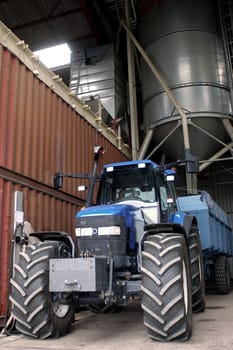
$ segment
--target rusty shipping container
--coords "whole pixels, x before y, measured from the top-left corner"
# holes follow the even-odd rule
[[[105,148],[106,152],[100,163],[100,169],[106,163],[114,161],[122,161],[129,158],[129,149],[121,143],[116,134],[105,126],[98,117],[79,101],[63,83],[60,78],[47,69],[33,54],[25,43],[17,38],[9,29],[0,22],[0,259],[1,263],[0,276],[0,325],[2,325],[7,308],[12,255],[12,247],[14,235],[15,216],[17,212],[15,206],[15,193],[21,193],[23,200],[23,207],[24,219],[30,222],[35,230],[61,230],[73,234],[75,213],[84,203],[84,193],[77,196],[76,186],[85,181],[73,179],[65,179],[62,191],[54,191],[53,186],[53,174],[61,170],[65,173],[90,173],[92,169],[93,150],[95,144],[100,144]]]

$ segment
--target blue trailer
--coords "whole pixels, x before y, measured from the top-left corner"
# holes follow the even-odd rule
[[[178,209],[196,217],[198,222],[198,228],[199,228],[203,259],[204,265],[205,277],[207,280],[211,279],[215,280],[218,293],[222,294],[226,294],[230,292],[230,268],[228,258],[233,256],[233,230],[228,215],[218,206],[207,192],[203,192],[199,195],[180,197],[177,200]]]

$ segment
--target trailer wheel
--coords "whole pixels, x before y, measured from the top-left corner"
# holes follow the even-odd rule
[[[141,286],[142,292],[142,308],[144,312],[144,323],[147,328],[148,333],[151,338],[156,340],[163,341],[178,339],[181,340],[186,340],[190,338],[192,327],[192,303],[191,288],[190,269],[186,241],[182,235],[170,233],[160,233],[160,234],[149,236],[144,243],[144,250],[142,253],[142,266],[141,270],[142,276],[142,282]]]
[[[215,262],[215,278],[217,290],[219,294],[229,294],[230,292],[230,271],[228,263],[227,258],[225,255],[222,255],[218,256]]]
[[[13,316],[16,322],[16,327],[19,332],[32,337],[44,339],[50,337],[58,337],[67,333],[73,320],[74,311],[71,306],[59,303],[58,294],[49,292],[49,259],[54,258],[64,258],[69,257],[69,251],[66,245],[62,243],[52,242],[39,243],[27,246],[24,252],[20,252],[19,261],[14,267],[14,275],[11,280],[12,290],[10,298],[13,306],[12,311]]]
[[[191,231],[189,238],[189,248],[190,266],[191,270],[192,288],[192,308],[194,312],[201,312],[205,310],[206,301],[205,298],[205,283],[203,265],[202,252],[199,234],[196,227],[194,226]]]

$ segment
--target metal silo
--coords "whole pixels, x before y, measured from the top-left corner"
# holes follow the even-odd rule
[[[143,1],[141,11],[139,31],[140,41],[155,65],[162,75],[170,89],[184,110],[188,121],[191,151],[201,159],[207,159],[229,142],[229,134],[223,121],[231,118],[232,110],[228,77],[221,33],[219,23],[217,2],[213,0],[197,0],[193,1],[181,0],[165,0],[161,1]],[[175,159],[184,157],[184,149],[180,115],[157,80],[152,74],[146,63],[142,59],[142,84],[144,119],[144,124],[147,129],[154,129],[152,145],[160,145],[160,149],[169,157]]]

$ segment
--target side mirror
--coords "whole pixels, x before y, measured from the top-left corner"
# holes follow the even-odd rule
[[[200,173],[199,172],[199,162],[197,158],[197,156],[189,155],[186,158],[186,169],[187,173],[194,174]]]
[[[56,173],[54,176],[54,188],[57,190],[61,188],[62,188],[63,182],[63,173],[59,172],[61,173]]]

